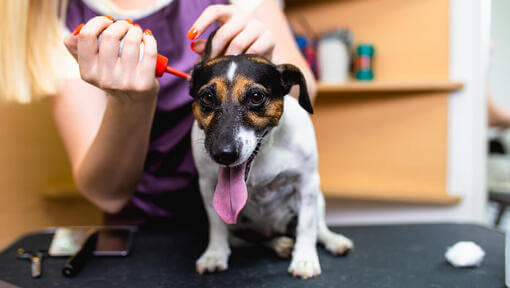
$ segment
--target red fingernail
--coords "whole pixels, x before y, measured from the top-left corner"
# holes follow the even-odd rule
[[[194,40],[196,37],[198,33],[198,32],[193,26],[189,31],[187,35],[187,38],[190,40]]]
[[[134,26],[140,28],[141,30],[141,26],[138,24],[134,24]]]
[[[112,16],[108,15],[102,15],[112,21],[114,21],[114,18]]]
[[[126,18],[127,19],[123,19],[130,24],[133,24],[134,23],[132,19]]]
[[[190,44],[190,48],[193,52],[197,53],[193,46],[194,46],[195,42],[193,40]]]
[[[74,29],[73,34],[74,36],[78,35],[85,24],[83,23],[79,25]]]
[[[146,34],[150,36],[152,36],[153,35],[151,30],[147,29],[143,32]]]

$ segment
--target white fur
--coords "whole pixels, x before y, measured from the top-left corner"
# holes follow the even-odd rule
[[[303,110],[295,99],[289,96],[285,96],[284,105],[284,112],[277,127],[270,131],[260,148],[259,152],[253,161],[247,185],[249,187],[268,183],[281,173],[287,171],[297,172],[302,182],[297,184],[299,196],[298,221],[296,232],[296,238],[292,252],[292,258],[288,271],[293,275],[304,279],[316,276],[321,272],[316,246],[317,240],[331,252],[335,254],[341,254],[353,248],[352,242],[344,236],[331,232],[327,227],[325,221],[324,199],[320,187],[320,178],[318,173],[317,152],[314,130],[311,120],[307,112]],[[217,171],[218,165],[209,157],[201,140],[205,138],[204,132],[199,129],[196,120],[192,130],[193,153],[199,176],[200,189],[203,198],[210,224],[210,239],[207,249],[197,262],[197,270],[200,272],[226,269],[226,262],[230,254],[227,225],[221,221],[212,206],[212,199],[217,179]],[[246,150],[242,150],[243,159],[251,154],[256,145],[253,141],[254,135],[248,130],[238,131],[243,141],[247,141]]]
[[[236,166],[242,163],[246,162],[253,152],[257,145],[257,138],[254,130],[250,130],[246,129],[243,127],[241,127],[237,134],[238,142],[242,143],[239,160],[229,166]]]
[[[237,64],[235,62],[231,62],[231,63],[228,70],[226,76],[227,74],[227,79],[231,82],[233,81],[237,68]]]

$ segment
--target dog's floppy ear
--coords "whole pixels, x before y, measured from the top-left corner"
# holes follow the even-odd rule
[[[299,85],[299,96],[298,100],[300,105],[308,112],[313,115],[313,109],[307,88],[306,81],[303,75],[300,70],[296,66],[289,64],[283,64],[275,66],[280,73],[281,77],[281,82],[284,94],[284,95],[288,94],[293,85]]]

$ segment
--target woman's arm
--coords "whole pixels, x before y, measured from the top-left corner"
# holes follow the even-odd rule
[[[78,62],[82,79],[68,80],[61,88],[53,103],[53,112],[55,120],[70,158],[75,181],[80,192],[103,210],[112,213],[119,211],[131,197],[135,190],[144,165],[159,86],[154,76],[157,50],[155,40],[150,34],[143,34],[140,28],[132,25],[125,21],[118,21],[114,23],[106,17],[95,17],[86,24],[77,35],[69,35],[65,40],[65,45]],[[144,55],[142,61],[138,62],[140,41],[144,42]],[[119,45],[121,37],[125,38],[121,58],[118,57]],[[97,37],[102,31],[101,42],[98,48]]]
[[[305,60],[302,56],[296,44],[285,16],[277,0],[264,0],[255,10],[249,13],[240,10],[233,5],[214,5],[207,8],[195,22],[188,35],[189,38],[196,38],[212,24],[217,21],[222,24],[215,36],[212,43],[212,58],[221,54],[230,55],[235,55],[243,53],[249,53],[262,55],[270,59],[277,64],[288,63],[293,64],[300,68],[305,77],[309,94],[313,102],[316,94],[316,83],[313,75]],[[200,55],[205,49],[205,40],[196,40],[192,47]],[[297,86],[290,93],[297,98]]]
[[[510,127],[510,112],[497,106],[494,102],[494,100],[490,91],[488,94],[488,110],[489,126],[491,127],[506,128]]]
[[[276,44],[274,48],[272,60],[277,64],[290,63],[296,65],[302,71],[307,83],[308,92],[313,103],[316,96],[316,80],[311,70],[306,61],[303,57],[297,45],[287,20],[277,0],[264,0],[254,11],[254,15],[259,21],[263,21],[273,34],[273,36],[276,40]],[[296,97],[300,94],[297,91],[297,87],[294,87],[290,94]]]

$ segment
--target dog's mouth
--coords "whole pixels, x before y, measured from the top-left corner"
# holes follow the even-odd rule
[[[213,199],[213,206],[217,213],[224,223],[229,224],[235,224],[240,212],[245,206],[248,196],[246,184],[248,178],[252,163],[259,151],[263,138],[268,133],[266,132],[258,141],[255,149],[246,161],[236,166],[229,167],[227,166],[220,166],[218,169],[218,179]]]

